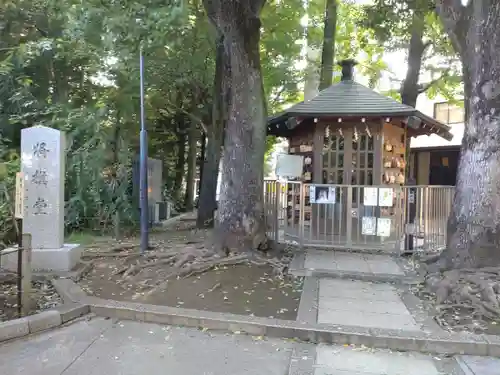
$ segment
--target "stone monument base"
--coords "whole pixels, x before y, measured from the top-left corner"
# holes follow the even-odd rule
[[[71,271],[79,261],[83,251],[83,247],[78,244],[64,244],[63,248],[55,249],[32,249],[32,258],[31,269],[36,272],[51,271]],[[18,255],[17,251],[12,251],[13,248],[4,250],[5,255],[1,256],[1,267],[13,271],[17,271],[17,265]]]

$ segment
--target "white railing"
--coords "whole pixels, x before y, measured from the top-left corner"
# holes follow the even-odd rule
[[[268,233],[269,237],[277,241],[292,241],[304,246],[376,250],[394,252],[411,251],[438,251],[446,245],[447,220],[452,206],[454,187],[446,186],[407,186],[401,187],[305,184],[298,182],[267,180],[264,184],[264,196]]]

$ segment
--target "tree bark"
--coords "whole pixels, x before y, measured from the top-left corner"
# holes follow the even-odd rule
[[[400,91],[402,103],[415,108],[416,106],[419,93],[419,83],[423,58],[426,47],[423,40],[425,24],[425,14],[416,10],[413,12],[410,41],[408,51],[407,72]],[[411,142],[410,137],[407,136],[406,143],[406,160],[409,160],[411,153]],[[410,179],[410,170],[408,162],[405,173],[407,181]]]
[[[197,221],[197,228],[204,228],[212,227],[214,223],[214,213],[217,207],[216,196],[222,144],[223,144],[224,131],[228,108],[227,103],[228,90],[227,83],[223,78],[230,72],[228,66],[229,61],[225,54],[224,38],[221,34],[217,39],[216,58],[216,69],[214,77],[214,88],[212,118],[212,123],[209,129],[207,151],[206,159],[204,163],[200,186],[200,194],[198,202]]]
[[[323,90],[331,86],[333,75],[333,67],[335,52],[335,41],[337,17],[337,0],[327,0],[326,4],[324,26],[324,34],[322,52],[320,80],[319,91]]]
[[[419,82],[422,64],[422,61],[426,46],[423,41],[424,30],[425,26],[425,15],[415,10],[412,19],[410,43],[409,42],[408,55],[408,69],[403,83],[401,89],[401,97],[402,103],[414,107],[416,107],[418,95],[419,95]]]
[[[177,122],[177,159],[175,169],[174,194],[174,198],[177,202],[179,199],[185,172],[186,154],[186,134],[184,128],[184,120],[180,118]]]
[[[452,1],[437,1],[438,12],[462,61],[465,93],[466,122],[460,157],[454,203],[448,222],[447,247],[440,257],[446,268],[469,268],[500,265],[500,102],[500,55],[498,51],[500,47],[500,3],[495,0],[472,0],[467,7],[462,6],[460,0]]]
[[[228,106],[228,119],[226,125],[224,145],[222,179],[214,242],[217,249],[225,252],[234,251],[250,251],[258,249],[266,243],[263,191],[263,173],[266,133],[266,114],[259,48],[261,22],[259,16],[266,0],[205,0],[204,4],[209,17],[224,38],[224,46],[229,68],[224,77],[230,91]]]
[[[196,168],[197,146],[198,135],[197,132],[197,127],[195,122],[191,120],[188,135],[188,152],[187,163],[188,165],[186,179],[186,187],[184,204],[186,211],[192,211],[194,207],[194,192],[195,172]]]
[[[207,135],[205,131],[202,131],[202,133],[200,141],[200,154],[197,160],[197,166],[199,173],[199,182],[200,182],[197,187],[196,194],[199,197],[201,189],[201,182],[203,178],[203,174],[204,162],[206,158],[206,151]]]

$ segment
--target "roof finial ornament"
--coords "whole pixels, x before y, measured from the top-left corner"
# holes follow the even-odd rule
[[[342,67],[342,74],[341,81],[351,81],[353,80],[354,72],[354,66],[358,64],[357,63],[354,59],[343,59],[345,60],[341,60],[338,64]]]

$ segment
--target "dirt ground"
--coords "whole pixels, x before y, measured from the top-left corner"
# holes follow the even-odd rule
[[[87,293],[104,298],[210,311],[231,313],[292,320],[296,319],[302,286],[302,279],[280,274],[270,265],[242,264],[217,266],[204,272],[182,277],[172,277],[164,287],[151,292],[161,281],[167,279],[173,268],[171,264],[162,264],[162,254],[189,247],[202,247],[209,233],[204,231],[194,231],[192,222],[186,221],[169,230],[155,231],[151,236],[151,243],[155,245],[153,252],[158,255],[151,258],[150,267],[143,268],[137,273],[126,275],[127,272],[118,272],[144,262],[143,258],[132,254],[137,252],[137,248],[128,250],[116,251],[116,256],[98,257],[106,248],[101,245],[87,249],[83,260],[92,259],[92,268],[78,282]],[[135,242],[132,238],[128,242]]]
[[[55,307],[63,302],[49,281],[34,281],[32,285],[32,309],[31,314],[37,313]],[[5,321],[18,318],[17,297],[17,286],[15,282],[2,282],[0,285],[0,321]]]

